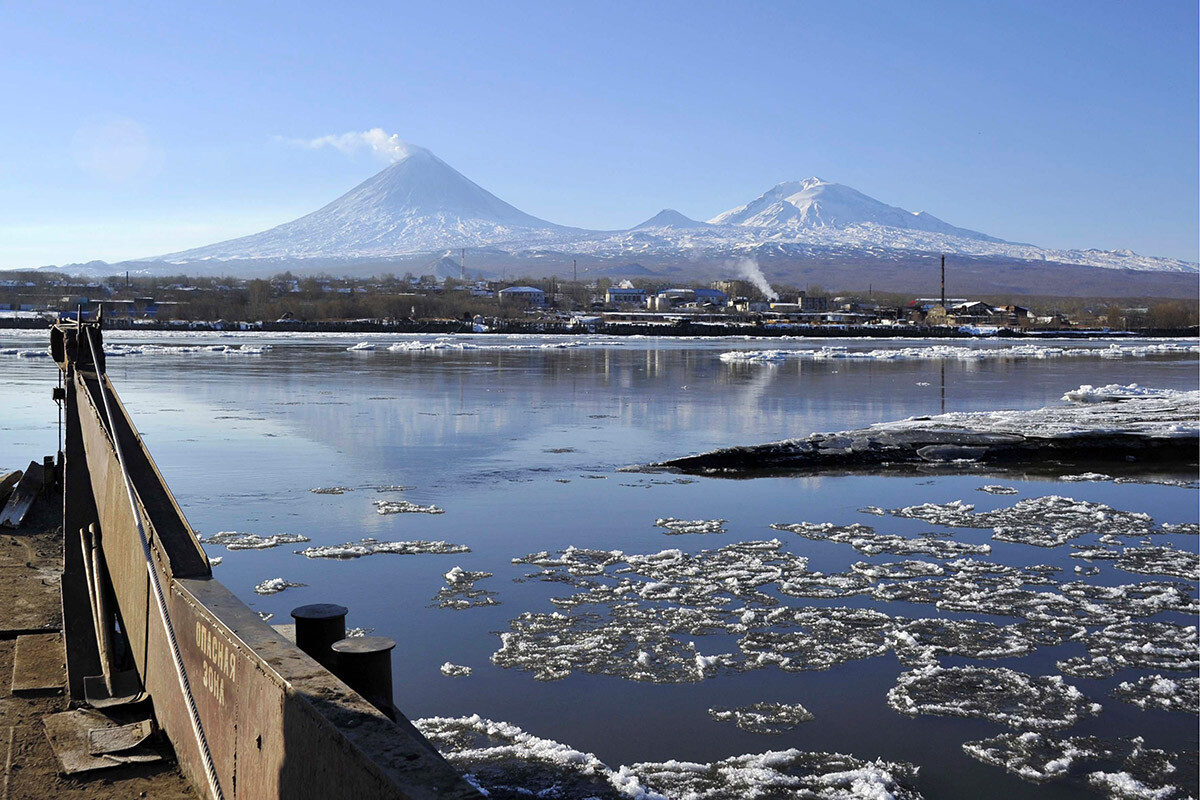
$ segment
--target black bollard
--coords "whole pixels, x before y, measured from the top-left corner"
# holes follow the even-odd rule
[[[290,612],[295,622],[295,639],[297,647],[331,671],[335,671],[337,656],[330,647],[335,643],[345,638],[345,618],[348,612],[347,608],[338,604],[319,603],[297,607]]]
[[[342,639],[331,646],[337,657],[337,665],[335,673],[343,681],[391,719],[395,721],[395,711],[393,703],[391,652],[397,644],[393,639],[385,637],[354,637]]]

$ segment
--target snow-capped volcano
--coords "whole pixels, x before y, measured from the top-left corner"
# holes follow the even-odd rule
[[[404,144],[400,159],[342,196],[317,211],[268,231],[162,257],[173,262],[209,259],[345,258],[382,257],[439,250],[448,248],[485,246],[513,240],[535,241],[574,230],[528,215],[469,180],[425,148]]]
[[[868,223],[892,228],[923,231],[997,242],[1002,241],[981,233],[953,226],[925,212],[912,212],[880,202],[850,187],[812,177],[804,180],[780,183],[747,204],[727,211],[708,221],[715,225],[740,225],[759,228],[843,228],[851,225]]]
[[[680,229],[705,227],[706,223],[694,220],[673,209],[665,209],[630,230],[638,230],[660,228],[669,228]]]

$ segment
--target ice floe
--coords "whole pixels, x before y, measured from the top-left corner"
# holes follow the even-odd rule
[[[1069,780],[1080,777],[1111,800],[1164,800],[1191,797],[1195,789],[1197,753],[1171,753],[1146,747],[1142,737],[1102,739],[1092,736],[1057,737],[1049,734],[1030,731],[1022,733],[1005,733],[989,739],[964,743],[963,751],[984,763],[1001,767],[1025,780],[1038,783],[1055,780]],[[1121,771],[1108,773],[1094,767],[1115,765],[1123,767]]]
[[[386,515],[404,513],[415,513],[438,514],[444,513],[443,509],[435,505],[424,506],[404,500],[392,501],[377,500],[373,501],[379,515]]]
[[[265,580],[256,585],[253,590],[256,594],[263,595],[270,595],[278,593],[290,588],[301,587],[307,584],[292,582],[278,577]]]
[[[482,571],[468,571],[456,566],[443,575],[448,584],[439,590],[433,599],[436,607],[459,610],[481,606],[499,605],[495,592],[475,587],[477,581],[492,577],[493,573]]]
[[[472,668],[467,666],[457,665],[447,661],[440,667],[440,671],[443,675],[451,677],[466,677],[472,675]]]
[[[963,743],[963,751],[980,761],[1003,768],[1027,781],[1042,782],[1066,777],[1078,762],[1089,760],[1106,760],[1115,757],[1111,745],[1095,737],[1058,737],[1033,731],[1021,733],[1004,733],[989,739]]]
[[[800,704],[792,704],[760,702],[743,707],[730,708],[718,707],[708,709],[710,716],[719,722],[732,722],[741,730],[752,733],[768,735],[775,735],[783,733],[813,719],[813,714]]]
[[[655,525],[664,529],[668,535],[687,534],[700,534],[725,533],[724,525],[726,521],[722,519],[704,520],[686,520],[667,517],[657,519]]]
[[[612,769],[592,754],[581,752],[557,742],[533,736],[516,726],[475,716],[460,718],[423,718],[413,723],[468,780],[490,796],[500,798],[537,797],[565,800],[768,800],[794,797],[815,800],[848,800],[852,798],[919,800],[921,796],[915,787],[917,769],[910,764],[863,760],[835,753],[817,753],[788,750],[736,756],[712,763],[674,761],[637,763]]]
[[[842,526],[826,523],[799,522],[795,523],[773,523],[769,526],[774,530],[788,531],[812,540],[845,543],[868,555],[877,555],[885,553],[892,555],[927,555],[937,558],[954,558],[969,554],[985,554],[991,552],[991,546],[986,544],[973,544],[951,540],[944,535],[927,535],[911,538],[893,534],[876,534],[873,528],[858,523]]]
[[[979,718],[1021,729],[1051,729],[1070,727],[1083,717],[1100,713],[1101,707],[1087,699],[1078,689],[1058,676],[1033,676],[1005,668],[963,667],[944,667],[928,665],[901,674],[887,696],[888,704],[896,711],[908,715],[928,714]]]
[[[1123,669],[1145,669],[1193,672],[1200,668],[1200,653],[1196,625],[1187,626],[1170,622],[1128,621],[1107,626],[1082,638],[1088,654],[1057,661],[1058,670],[1073,676],[1098,679],[1111,677],[1116,671]]]
[[[1015,495],[1019,493],[1019,490],[1014,487],[1010,487],[1002,485],[989,484],[978,488],[979,491],[995,495]]]
[[[1110,402],[1117,402],[1142,397],[1178,397],[1187,393],[1175,390],[1145,387],[1133,383],[1127,385],[1113,384],[1097,387],[1088,384],[1082,385],[1077,389],[1066,392],[1061,398],[1066,401],[1077,403]]]
[[[221,545],[230,550],[269,549],[283,545],[310,542],[310,538],[301,534],[284,533],[265,536],[234,531],[222,531],[200,539],[203,544]]]
[[[1159,674],[1140,677],[1136,682],[1122,682],[1110,693],[1114,698],[1130,703],[1144,709],[1155,709],[1196,713],[1200,707],[1200,678],[1193,676],[1172,679]]]
[[[891,510],[895,516],[921,520],[945,527],[992,528],[994,539],[1045,547],[1056,547],[1087,534],[1118,536],[1143,536],[1164,531],[1154,525],[1154,519],[1145,513],[1116,510],[1104,504],[1053,495],[1022,500],[1010,507],[976,513],[974,505],[958,500],[942,503],[927,503]]]
[[[1003,626],[988,622],[975,620],[954,620],[935,618],[908,620],[897,618],[889,636],[889,644],[901,662],[911,666],[936,664],[939,657],[951,655],[976,659],[989,659],[1021,656],[1034,651],[1039,645],[1038,636],[1044,632],[1027,622]]]
[[[315,546],[295,551],[298,554],[311,558],[351,559],[378,554],[397,554],[402,555],[425,554],[455,554],[471,552],[468,547],[443,541],[427,541],[423,540],[405,541],[379,541],[373,538],[368,537],[359,541],[336,545]]]
[[[330,487],[318,487],[308,490],[312,493],[316,494],[339,495],[353,491],[351,487],[336,486]]]

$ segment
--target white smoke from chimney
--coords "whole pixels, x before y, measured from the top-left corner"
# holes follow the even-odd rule
[[[377,127],[364,131],[328,135],[306,140],[288,139],[287,141],[312,149],[319,149],[325,147],[332,147],[344,153],[352,155],[364,149],[368,149],[375,155],[388,162],[398,161],[410,155],[419,148],[404,141],[396,134],[390,134]]]
[[[743,257],[735,264],[739,275],[755,286],[770,300],[779,300],[779,295],[773,290],[755,259],[748,257]]]

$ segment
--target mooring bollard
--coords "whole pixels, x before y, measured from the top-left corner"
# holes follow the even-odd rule
[[[292,610],[291,615],[295,622],[295,642],[298,648],[310,656],[327,669],[336,672],[337,654],[331,649],[332,645],[346,637],[345,619],[349,609],[341,605],[325,603],[303,605]]]
[[[387,716],[394,721],[395,713],[393,701],[391,653],[397,643],[389,637],[351,637],[335,642],[331,647],[337,655],[335,674]]]

